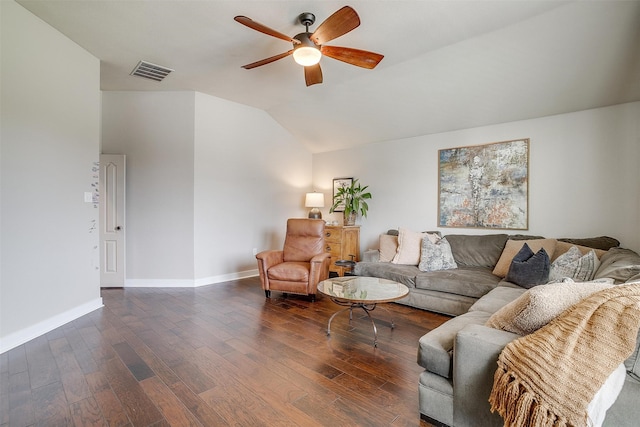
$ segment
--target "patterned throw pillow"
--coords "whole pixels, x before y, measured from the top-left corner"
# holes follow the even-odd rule
[[[589,251],[584,257],[581,252],[576,246],[572,246],[568,251],[561,255],[552,263],[549,276],[549,281],[555,281],[567,277],[582,282],[588,281],[592,279],[600,263],[594,250]]]
[[[550,263],[549,256],[543,247],[535,255],[526,242],[521,249],[512,260],[510,267],[505,279],[506,280],[525,288],[531,288],[534,286],[547,283],[549,279]]]
[[[426,236],[422,241],[420,262],[418,268],[422,271],[432,271],[454,269],[458,268],[454,258],[453,257],[450,245],[446,238],[439,239],[435,242],[433,242]]]

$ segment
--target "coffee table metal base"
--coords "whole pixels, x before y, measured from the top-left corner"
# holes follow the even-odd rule
[[[349,310],[349,321],[353,320],[352,319],[352,312],[354,308],[362,308],[369,318],[371,322],[373,328],[374,334],[374,347],[377,347],[377,328],[373,318],[370,314],[371,311],[375,310],[378,304],[374,303],[369,304],[357,302],[347,302],[332,298],[331,299],[333,302],[339,305],[345,306],[346,307],[338,311],[331,316],[328,322],[327,335],[330,336],[330,329],[332,320],[339,314],[345,311]],[[391,329],[394,329],[395,325],[392,319],[391,322]]]

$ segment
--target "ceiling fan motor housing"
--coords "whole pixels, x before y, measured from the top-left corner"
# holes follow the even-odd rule
[[[316,49],[319,47],[312,41],[310,37],[311,37],[312,33],[306,32],[304,33],[300,33],[294,36],[293,39],[297,40],[301,43],[297,44],[293,44],[295,48],[302,47],[310,47]]]

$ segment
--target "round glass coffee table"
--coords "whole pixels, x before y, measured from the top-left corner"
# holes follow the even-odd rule
[[[326,279],[318,284],[317,289],[320,293],[329,296],[332,301],[337,304],[345,307],[332,315],[328,321],[327,332],[329,336],[331,323],[335,316],[344,311],[349,310],[349,320],[352,320],[352,312],[354,308],[362,308],[371,321],[374,333],[374,346],[377,346],[377,329],[374,321],[370,314],[379,304],[394,301],[405,297],[409,292],[408,288],[404,285],[391,280],[371,277],[353,276]],[[391,321],[391,329],[395,327],[392,319]]]

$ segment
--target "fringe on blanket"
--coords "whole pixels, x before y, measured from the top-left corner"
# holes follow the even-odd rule
[[[511,373],[502,367],[499,367],[494,374],[494,385],[489,400],[491,407],[491,412],[497,411],[503,418],[505,427],[516,426],[547,427],[571,427],[575,424],[570,423],[568,419],[552,412],[551,408],[538,401],[533,393],[525,387],[523,383]],[[585,419],[583,425],[587,425],[587,414],[585,414]]]

